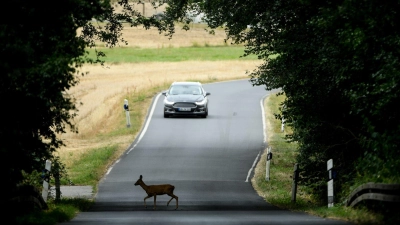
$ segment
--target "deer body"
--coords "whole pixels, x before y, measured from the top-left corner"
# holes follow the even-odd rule
[[[175,195],[173,193],[175,187],[174,186],[169,184],[153,185],[147,185],[143,182],[142,178],[144,178],[140,174],[140,178],[136,181],[135,186],[139,185],[144,189],[147,194],[147,195],[144,199],[144,204],[147,209],[146,200],[147,199],[153,197],[154,197],[154,209],[156,209],[156,196],[158,195],[162,195],[166,194],[172,197],[171,198],[168,202],[167,207],[171,201],[171,200],[175,198],[176,202],[176,210],[178,207],[178,197]]]

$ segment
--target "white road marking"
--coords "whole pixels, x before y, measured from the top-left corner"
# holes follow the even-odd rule
[[[245,182],[248,182],[250,176],[252,171],[255,166],[257,162],[261,152],[259,152],[255,160],[254,161],[252,166],[249,171]]]
[[[266,127],[265,116],[264,103],[264,99],[270,94],[266,94],[260,101],[261,108],[262,114],[263,131],[263,135],[264,139],[263,141],[265,145],[266,142]],[[257,162],[261,152],[259,152],[256,158],[253,163],[252,167],[249,169],[248,174],[246,178],[245,182],[248,182],[252,171],[254,168]]]
[[[119,158],[107,171],[106,174],[107,176],[111,171],[114,165],[118,163],[120,160]]]
[[[161,93],[159,93],[156,98],[154,102],[153,103],[152,108],[150,112],[149,116],[146,122],[145,126],[138,139],[138,140],[134,146],[130,148],[128,152],[125,154],[128,154],[135,148],[142,138],[146,132],[149,124],[151,120],[152,116],[154,112],[155,107],[158,101],[158,99],[161,95]]]
[[[154,112],[154,110],[159,98],[161,95],[161,93],[159,93],[154,101],[148,118],[142,132],[141,133],[138,139],[138,140],[135,145],[128,150],[126,154],[128,154],[135,148],[142,138],[146,132],[149,124],[151,120],[152,116]],[[120,161],[119,159],[107,170],[106,175],[108,175],[110,173],[113,168],[115,164],[116,164]]]

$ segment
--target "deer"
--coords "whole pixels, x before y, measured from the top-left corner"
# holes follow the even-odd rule
[[[147,195],[144,199],[144,204],[145,208],[147,208],[146,201],[146,199],[153,197],[154,197],[154,211],[156,208],[156,196],[158,195],[162,195],[166,194],[170,196],[171,196],[171,198],[167,203],[167,207],[171,201],[171,200],[175,198],[176,202],[176,206],[175,211],[178,207],[178,196],[174,195],[173,192],[175,188],[174,186],[169,184],[153,185],[147,185],[142,181],[143,176],[141,175],[140,174],[140,178],[136,181],[135,186],[139,185],[144,189],[148,196]]]

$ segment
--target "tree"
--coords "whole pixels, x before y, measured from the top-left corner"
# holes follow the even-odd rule
[[[49,0],[28,1],[24,0],[16,1],[7,1],[6,6],[8,13],[1,15],[0,32],[1,54],[0,69],[0,101],[2,105],[2,122],[0,126],[0,156],[3,161],[0,165],[0,170],[3,174],[2,183],[2,190],[8,193],[12,190],[21,182],[23,172],[41,171],[44,167],[45,160],[53,158],[53,153],[64,143],[56,137],[58,133],[63,133],[68,129],[78,132],[72,121],[77,112],[75,105],[77,103],[74,98],[68,94],[68,89],[75,85],[79,82],[79,75],[85,75],[78,70],[85,63],[101,62],[100,58],[103,54],[99,51],[96,59],[87,58],[86,47],[93,47],[96,40],[105,42],[107,46],[113,47],[119,43],[125,43],[121,36],[124,21],[133,26],[144,25],[147,29],[151,26],[161,27],[159,21],[154,18],[146,18],[132,8],[128,1],[121,1],[124,11],[120,13],[116,13],[108,0],[66,0],[58,1],[58,7],[54,7],[54,2]],[[93,26],[92,19],[103,22]],[[82,35],[77,34],[78,28],[82,28]]]
[[[322,201],[326,201],[326,161],[332,158],[339,175],[336,184],[340,193],[342,185],[348,185],[360,178],[356,174],[365,175],[370,181],[383,182],[399,182],[400,161],[399,154],[400,110],[395,106],[400,105],[400,95],[398,87],[400,79],[399,60],[400,28],[398,24],[400,5],[398,1],[381,1],[345,0],[341,1],[293,0],[284,1],[276,0],[259,1],[255,0],[190,0],[186,1],[170,0],[166,18],[185,22],[190,21],[184,12],[191,11],[206,14],[205,20],[211,28],[224,27],[228,38],[234,43],[244,43],[246,47],[245,54],[257,54],[265,63],[249,75],[253,85],[264,85],[268,89],[279,88],[286,97],[277,118],[285,117],[287,125],[293,127],[294,133],[288,136],[288,140],[297,142],[299,146],[297,160],[302,169],[301,182],[314,189],[314,193]]]

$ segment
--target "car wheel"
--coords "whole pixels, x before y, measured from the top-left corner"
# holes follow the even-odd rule
[[[170,116],[164,113],[164,118],[168,118]]]
[[[204,115],[200,116],[203,118],[206,118],[208,115],[208,110],[207,110]]]

